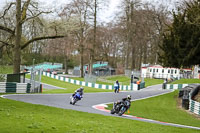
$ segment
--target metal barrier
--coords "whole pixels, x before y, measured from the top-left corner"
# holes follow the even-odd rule
[[[200,115],[200,103],[194,100],[194,97],[199,93],[200,89],[200,85],[198,84],[166,84],[164,88],[162,89],[166,88],[164,89],[174,89],[174,90],[178,89],[179,91],[179,97],[182,97],[182,107],[186,109],[189,109],[189,111],[198,115]]]
[[[109,85],[99,84],[88,82],[81,81],[68,78],[61,76],[56,75],[45,72],[43,72],[43,75],[49,77],[60,80],[66,82],[67,82],[78,85],[83,86],[92,87],[92,88],[107,89],[112,90],[114,89],[114,85]],[[120,90],[126,90],[124,91],[128,90],[126,91],[131,90],[138,90],[138,85],[136,84],[132,84],[130,85],[120,85]],[[142,87],[145,87],[145,83],[142,83],[140,89],[142,89]]]
[[[23,83],[9,82],[0,82],[0,93],[30,93],[31,84],[29,83]]]
[[[199,85],[191,91],[190,94],[189,108],[190,112],[194,113],[198,115],[200,115],[200,103],[194,100],[194,97],[199,93],[200,89],[200,85]]]
[[[32,69],[31,70],[31,79],[30,77],[31,88],[30,92],[34,93],[38,93],[41,92],[41,78],[42,70]]]

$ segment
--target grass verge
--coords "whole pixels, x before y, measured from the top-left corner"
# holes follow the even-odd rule
[[[13,66],[8,66],[0,65],[0,74],[9,74],[13,73]]]
[[[69,83],[55,79],[45,76],[42,76],[41,82],[44,83],[56,86],[63,88],[66,88],[64,89],[43,89],[43,93],[74,93],[74,91],[80,87],[81,87],[81,86]],[[84,91],[85,93],[98,92],[112,92],[112,90],[99,89],[88,87],[84,87]],[[25,76],[28,78],[30,78],[30,75]]]
[[[145,87],[152,86],[153,85],[162,84],[163,82],[163,80],[161,79],[154,79],[146,78],[144,79],[145,83]]]
[[[63,88],[67,88],[65,89],[43,89],[43,93],[73,93],[76,89],[80,87],[81,86],[69,83],[55,79],[45,76],[42,76],[42,82],[48,84],[56,86]],[[156,79],[145,79],[145,87],[157,84],[161,84],[163,81],[164,80]],[[97,88],[83,87],[85,88],[84,92],[112,92],[112,90],[96,89]],[[102,82],[98,81],[99,84],[104,84],[104,82]],[[26,78],[30,78],[30,75],[26,75]]]
[[[174,91],[174,92],[167,94],[143,100],[136,101],[132,102],[132,105],[130,109],[130,115],[151,119],[166,122],[175,123],[180,124],[193,126],[200,127],[200,119],[198,119],[184,111],[179,109],[177,106],[177,99],[178,91]],[[112,108],[112,104],[110,104],[109,107],[110,110]]]
[[[105,132],[114,133],[118,133],[122,132],[131,133],[172,133],[199,133],[199,131],[197,130],[182,128],[173,127],[143,122],[126,119],[100,115],[96,114],[85,113],[72,110],[67,110],[58,108],[39,105],[25,103],[6,99],[0,98],[0,121],[1,125],[0,128],[0,132],[5,133],[12,133],[16,132],[23,133],[29,132],[34,133],[46,133],[44,132],[53,133],[78,133],[76,132],[85,133],[107,133]]]

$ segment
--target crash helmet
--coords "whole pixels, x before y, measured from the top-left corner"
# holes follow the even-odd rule
[[[82,90],[83,92],[84,89],[81,85],[80,90]]]
[[[127,95],[127,99],[131,100],[131,95]]]

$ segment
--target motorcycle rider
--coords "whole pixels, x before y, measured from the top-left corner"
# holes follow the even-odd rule
[[[125,101],[129,101],[127,102],[131,103],[131,95],[127,95],[127,97],[126,98],[122,98],[122,100],[117,102],[116,104],[115,102],[115,106],[118,104],[124,103],[122,104],[126,106]],[[130,104],[128,108],[129,108],[131,104]]]
[[[84,89],[82,86],[80,88],[76,90],[74,94],[71,96],[73,96],[77,93],[79,93],[81,96],[82,97]]]
[[[84,97],[82,97],[84,89],[85,88],[81,87],[75,91],[73,95],[72,93],[72,96],[69,98],[73,98],[78,92],[80,95],[80,97],[76,97],[79,99],[77,100],[82,100],[80,99]],[[70,104],[72,104],[72,101],[70,99]]]

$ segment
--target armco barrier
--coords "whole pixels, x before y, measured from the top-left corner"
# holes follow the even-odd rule
[[[194,101],[194,97],[199,93],[200,89],[200,85],[196,85],[194,89],[191,90],[189,97],[190,97],[189,100],[189,108],[190,112],[194,113],[198,115],[200,115],[200,103],[196,101]]]
[[[177,89],[181,89],[189,85],[187,84],[165,84],[165,89],[172,89],[176,90]]]
[[[30,93],[30,87],[31,87],[30,83],[23,83],[9,82],[0,82],[0,93]]]
[[[60,76],[48,73],[49,72],[43,72],[42,74],[45,76],[53,78],[59,80],[70,83],[82,86],[90,87],[94,88],[103,89],[113,90],[114,89],[114,85],[106,85],[93,83],[81,81],[76,80]],[[138,87],[138,85],[136,84],[132,84],[131,86],[125,85],[120,85],[120,90],[124,91],[133,90],[139,90]],[[140,87],[141,90],[143,86],[144,88],[145,86],[144,84],[146,83],[142,83],[142,87]]]
[[[189,111],[198,115],[200,115],[200,103],[196,101],[192,100],[193,95],[192,97],[190,96],[189,99]],[[172,89],[176,90],[177,89],[181,89],[187,86],[189,86],[189,84],[166,84],[165,87],[165,89]],[[191,96],[191,93],[195,93],[193,92],[197,90],[194,90],[190,92],[190,94]]]
[[[189,111],[198,115],[200,115],[200,103],[195,101],[191,99],[190,100],[189,107]]]

